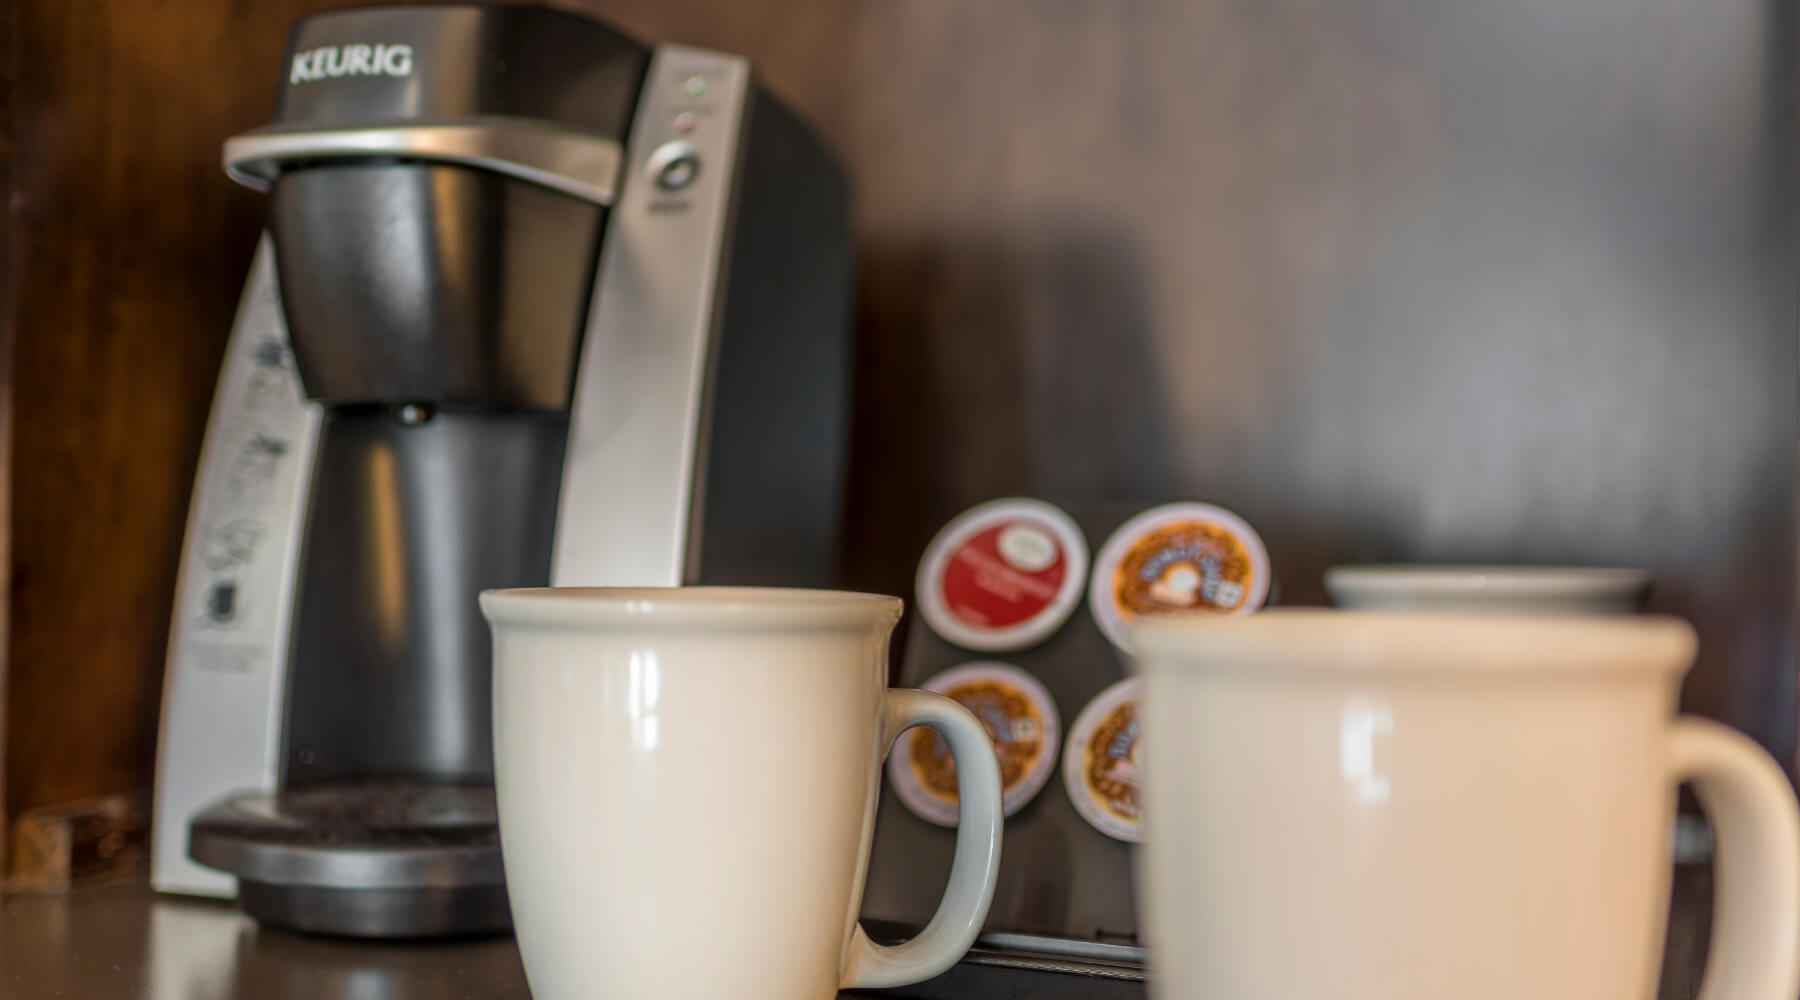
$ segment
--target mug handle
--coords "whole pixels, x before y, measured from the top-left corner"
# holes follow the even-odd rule
[[[1800,817],[1792,789],[1777,763],[1756,743],[1736,731],[1713,722],[1684,717],[1675,723],[1670,761],[1677,777],[1691,782],[1715,832],[1715,891],[1713,927],[1698,1000],[1793,1000],[1800,992]]]
[[[887,988],[922,982],[949,970],[966,954],[985,922],[997,881],[1003,817],[1001,781],[997,757],[985,727],[963,706],[941,695],[913,689],[890,689],[886,694],[882,744],[885,754],[904,731],[920,724],[935,730],[945,738],[955,763],[960,814],[951,870],[944,895],[935,914],[920,933],[902,945],[882,946],[871,941],[859,923],[853,930],[841,985],[845,989]]]

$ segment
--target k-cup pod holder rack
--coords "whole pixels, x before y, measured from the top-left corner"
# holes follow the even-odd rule
[[[1141,989],[1145,959],[1136,916],[1133,845],[1084,819],[1062,771],[1069,765],[1059,745],[1054,778],[1007,820],[999,881],[985,932],[966,962],[1084,976]],[[1002,651],[973,649],[948,640],[919,614],[909,614],[904,653],[892,682],[897,686],[916,687],[964,664],[999,661],[1027,672],[1050,694],[1066,734],[1086,707],[1127,677],[1126,657],[1107,637],[1085,598],[1067,620],[1042,640],[1025,648]],[[884,777],[863,914],[873,928],[890,927],[898,938],[928,921],[951,863],[955,829],[927,820],[903,803],[893,780]],[[1089,552],[1097,552],[1115,531],[1153,505],[1056,503],[1080,528]]]

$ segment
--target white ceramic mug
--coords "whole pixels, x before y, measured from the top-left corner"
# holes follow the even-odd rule
[[[494,634],[494,739],[501,838],[510,902],[528,981],[536,1000],[590,1000],[597,997],[666,1000],[825,1000],[842,988],[895,986],[921,981],[947,970],[966,952],[986,917],[997,874],[1001,832],[1001,784],[992,745],[981,724],[957,703],[932,693],[885,688],[889,636],[903,606],[897,598],[835,592],[741,588],[544,589],[484,592],[480,603]],[[918,724],[941,732],[955,757],[963,812],[949,883],[938,913],[914,940],[890,948],[873,944],[856,923],[871,843],[882,762],[899,733]]]
[[[1800,817],[1784,773],[1758,745],[1719,724],[1673,716],[1679,682],[1696,649],[1691,629],[1670,618],[1514,618],[1275,610],[1251,618],[1144,622],[1133,635],[1145,688],[1142,702],[1146,841],[1139,871],[1154,994],[1180,1000],[1519,1000],[1648,1000],[1653,997],[1668,904],[1669,834],[1678,781],[1691,781],[1716,828],[1716,913],[1703,1000],[1792,1000],[1800,990]]]

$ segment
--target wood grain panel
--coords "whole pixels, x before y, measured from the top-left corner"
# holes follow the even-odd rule
[[[11,422],[13,371],[14,314],[13,259],[16,230],[11,195],[14,156],[13,130],[18,52],[18,4],[0,6],[0,190],[9,196],[0,220],[0,859],[9,857],[6,788],[7,693],[8,659],[6,654],[10,623],[6,595],[10,593],[11,565],[10,547],[12,466],[10,457],[12,436]],[[0,860],[0,878],[5,875],[5,861]]]
[[[223,181],[217,158],[221,139],[266,117],[291,4],[145,4],[111,0],[9,4],[19,19],[18,71],[11,88],[15,158],[11,182],[17,291],[7,315],[16,326],[11,401],[14,414],[11,629],[7,644],[5,812],[149,787],[162,676],[162,658],[180,538],[205,412],[260,210],[256,199]]]

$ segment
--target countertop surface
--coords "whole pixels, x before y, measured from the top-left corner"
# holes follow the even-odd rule
[[[263,929],[228,902],[159,895],[139,884],[77,891],[67,895],[10,894],[0,898],[0,998],[7,1000],[284,1000],[288,998],[366,1000],[526,1000],[529,996],[517,950],[511,937],[441,944],[372,944],[301,936]]]
[[[62,896],[15,894],[0,897],[0,998],[10,1000],[412,1000],[527,1000],[529,994],[517,949],[511,937],[444,943],[375,944],[309,937],[263,929],[228,903],[154,894],[143,884],[82,890]]]
[[[228,903],[154,894],[142,884],[82,890],[68,895],[0,895],[0,1000],[528,1000],[530,995],[513,938],[503,937],[443,943],[370,943],[303,936],[262,928]],[[922,1000],[1143,1000],[1142,983],[1036,973],[966,962],[939,979],[903,991]],[[1660,992],[1661,1000],[1692,1000],[1704,958],[1711,891],[1710,867],[1686,866],[1675,869],[1674,908]]]

